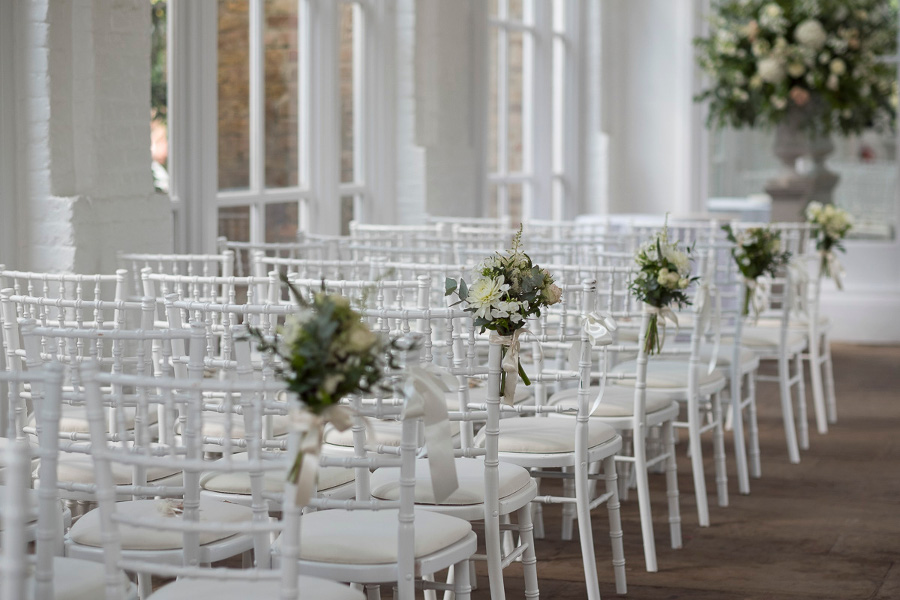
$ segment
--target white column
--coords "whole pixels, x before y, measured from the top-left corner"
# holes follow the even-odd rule
[[[694,141],[697,113],[692,99],[695,89],[695,72],[692,39],[697,29],[695,17],[697,6],[695,0],[608,0],[602,3],[602,128],[608,139],[608,211],[613,212],[664,212],[683,213],[695,211],[703,205],[699,179],[693,175],[703,157],[702,145]]]
[[[16,183],[15,178],[17,159],[16,146],[15,91],[15,48],[16,26],[14,5],[9,2],[0,2],[0,264],[6,264],[11,267],[18,264],[18,240],[16,222]]]
[[[22,34],[17,47],[17,118],[22,160],[17,165],[18,222],[23,265],[36,270],[92,272],[108,272],[115,269],[115,251],[172,251],[171,211],[168,197],[153,192],[149,146],[150,13],[147,4],[130,0],[76,0],[61,2],[18,0],[15,13]]]

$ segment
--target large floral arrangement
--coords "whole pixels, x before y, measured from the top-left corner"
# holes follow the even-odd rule
[[[473,314],[475,327],[481,327],[481,331],[490,330],[505,339],[504,352],[510,348],[515,359],[516,369],[526,385],[531,385],[517,358],[518,344],[518,333],[525,325],[528,317],[540,317],[542,308],[558,303],[561,297],[561,291],[548,271],[534,264],[531,259],[522,249],[522,228],[513,238],[511,249],[504,254],[498,253],[486,259],[474,270],[471,284],[467,284],[464,279],[446,278],[446,295],[456,293],[465,310]],[[506,387],[506,366],[503,367],[501,389],[506,392],[515,386]]]
[[[664,326],[666,317],[677,321],[669,306],[675,305],[680,308],[692,304],[685,290],[697,277],[691,277],[690,248],[680,249],[677,242],[669,242],[667,226],[653,237],[654,238],[640,247],[634,257],[640,270],[630,287],[633,295],[653,309],[644,342],[644,349],[648,354],[659,353],[662,348],[663,340],[660,336],[658,320],[662,316]]]
[[[786,251],[782,252],[781,245],[780,233],[772,230],[767,227],[752,227],[735,233],[730,225],[725,225],[721,228],[726,232],[728,240],[735,244],[731,251],[738,267],[745,280],[745,295],[743,304],[742,315],[748,315],[752,303],[757,314],[762,308],[752,301],[759,290],[759,278],[765,275],[775,275],[779,267],[787,264],[790,259],[790,253]]]
[[[308,299],[298,290],[288,283],[293,296],[300,307],[298,312],[287,317],[283,326],[278,327],[274,340],[255,329],[249,330],[258,339],[260,350],[279,356],[281,364],[276,367],[276,373],[297,396],[302,405],[297,419],[304,432],[300,450],[287,479],[296,484],[300,478],[305,453],[317,454],[321,444],[324,425],[329,422],[342,431],[352,425],[350,412],[338,402],[346,396],[390,389],[385,376],[396,366],[391,351],[395,346],[393,341],[372,332],[346,297],[326,293],[324,289]],[[309,465],[314,474],[318,459],[315,455]]]
[[[812,225],[816,241],[816,247],[821,256],[821,273],[833,278],[838,288],[842,290],[841,275],[841,268],[836,257],[835,250],[844,251],[842,241],[853,226],[852,220],[847,211],[836,207],[832,204],[823,205],[818,202],[811,202],[807,205],[806,212],[807,221]]]
[[[837,130],[845,134],[858,133],[867,128],[885,129],[894,122],[897,104],[896,67],[878,59],[897,53],[897,14],[887,0],[723,0],[714,4],[709,37],[696,39],[699,65],[711,76],[711,86],[696,98],[710,101],[709,124],[721,126],[770,126],[780,123],[792,108],[808,109],[808,118],[798,124],[821,133]]]

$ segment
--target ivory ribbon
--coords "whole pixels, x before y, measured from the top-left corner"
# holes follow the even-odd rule
[[[658,307],[644,303],[644,312],[653,315],[658,315],[657,324],[657,331],[661,328],[659,348],[663,347],[665,342],[666,320],[671,320],[677,329],[675,334],[677,337],[679,326],[677,316],[668,306]]]
[[[296,483],[296,500],[297,506],[305,506],[312,497],[316,487],[319,464],[319,456],[324,437],[324,428],[327,423],[331,423],[338,431],[344,431],[352,427],[352,414],[347,407],[339,405],[332,405],[325,409],[320,415],[292,406],[289,413],[291,430],[301,433],[298,451],[301,463]]]
[[[770,280],[766,277],[762,275],[755,279],[749,278],[745,278],[745,285],[750,291],[750,304],[754,314],[754,318],[758,319],[759,315],[764,311],[768,304],[771,287]]]
[[[404,393],[407,401],[401,418],[424,418],[424,432],[433,491],[436,503],[440,504],[447,500],[459,487],[453,448],[452,436],[445,395],[446,389],[445,382],[433,370],[416,366],[412,366],[407,368],[407,375],[404,385]]]
[[[612,344],[614,340],[612,335],[617,329],[617,324],[614,318],[610,315],[598,312],[591,312],[582,319],[582,329],[588,337],[588,341],[592,347],[608,346]],[[591,416],[601,403],[605,389],[608,357],[604,352],[604,366],[600,380],[598,394],[592,402],[588,412]],[[570,351],[570,364],[576,364],[580,361],[581,347],[581,342],[574,343]]]
[[[493,330],[490,336],[490,343],[496,345],[509,347],[501,363],[502,370],[506,373],[506,377],[503,400],[507,405],[514,406],[515,390],[519,377],[518,373],[520,345],[519,338],[524,332],[535,336],[529,329],[523,327],[514,331],[511,336],[501,336]],[[543,358],[542,351],[539,342],[537,346],[540,358]]]
[[[805,262],[799,258],[789,262],[787,266],[791,278],[791,282],[794,286],[795,291],[794,296],[794,303],[793,310],[800,315],[807,315],[808,290],[807,286],[809,279],[809,273]]]
[[[698,288],[697,295],[697,315],[699,330],[702,335],[706,335],[710,326],[714,328],[713,348],[708,367],[708,375],[716,369],[721,339],[721,297],[717,292],[716,286],[705,279]],[[710,300],[712,295],[715,299],[714,311]]]
[[[822,250],[820,253],[822,260],[822,264],[825,273],[833,278],[838,289],[843,291],[842,278],[845,272],[835,252],[831,250]]]

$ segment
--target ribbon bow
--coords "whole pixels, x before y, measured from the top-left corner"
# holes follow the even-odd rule
[[[752,306],[755,319],[758,319],[759,315],[763,312],[768,305],[771,288],[771,283],[768,277],[760,276],[755,279],[749,278],[745,278],[745,284],[747,289],[745,297],[745,314],[749,313],[748,309]]]
[[[707,334],[710,327],[714,328],[713,348],[710,359],[708,370],[709,375],[716,369],[721,338],[721,295],[717,293],[717,288],[707,280],[703,280],[697,289],[696,308],[699,330],[703,335]],[[711,294],[715,300],[715,306],[713,311],[710,300]]]
[[[445,396],[445,392],[449,391],[441,377],[434,369],[412,366],[407,368],[407,376],[403,387],[406,403],[401,418],[424,418],[424,432],[433,491],[436,503],[440,504],[447,500],[459,487],[453,449],[452,436]]]
[[[582,330],[587,336],[589,344],[593,347],[608,346],[614,342],[612,333],[617,331],[617,323],[611,315],[599,312],[589,312],[582,320]],[[603,353],[604,365],[599,384],[599,391],[592,403],[588,413],[591,416],[601,403],[605,389],[608,355]],[[569,354],[569,365],[577,365],[580,359],[582,345],[579,341],[572,344]]]
[[[820,250],[821,260],[821,269],[824,274],[831,277],[839,290],[843,290],[842,281],[842,277],[846,274],[835,252],[831,250]]]
[[[809,280],[809,275],[806,262],[798,258],[788,263],[787,267],[790,274],[790,278],[795,288],[793,309],[798,315],[807,315],[808,292],[807,288]]]
[[[292,406],[289,412],[291,430],[300,433],[298,453],[288,478],[289,482],[296,485],[296,500],[297,506],[304,506],[309,502],[315,490],[319,465],[319,456],[324,438],[324,429],[326,424],[330,423],[339,431],[344,431],[352,427],[352,414],[347,407],[335,404],[324,409],[320,415]]]
[[[503,346],[508,348],[501,364],[502,369],[506,376],[503,392],[503,400],[507,405],[514,406],[515,391],[518,380],[518,375],[521,374],[526,385],[530,385],[530,381],[521,366],[519,360],[520,343],[518,338],[524,333],[535,335],[528,329],[523,327],[514,331],[511,336],[503,336],[493,331],[490,336],[490,343]],[[543,358],[542,350],[539,342],[537,346],[540,358]]]
[[[676,314],[667,306],[658,307],[644,303],[644,312],[651,315],[651,321],[648,328],[647,337],[645,341],[645,348],[648,353],[652,353],[652,348],[649,343],[653,340],[654,335],[653,331],[656,330],[657,342],[657,351],[661,350],[665,342],[666,328],[666,321],[669,320],[673,322],[676,328],[676,337],[678,333],[679,325]],[[658,331],[658,327],[662,328],[661,337]]]

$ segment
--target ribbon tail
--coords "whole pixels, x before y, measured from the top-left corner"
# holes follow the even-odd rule
[[[308,451],[306,452],[300,451],[295,460],[295,466],[297,470],[291,483],[296,486],[295,497],[296,506],[302,507],[307,505],[315,493],[317,482],[317,474],[319,466],[319,457],[317,452]]]
[[[444,503],[459,487],[455,459],[453,450],[452,433],[442,383],[437,376],[417,367],[411,368],[406,391],[408,405],[415,405],[414,411],[420,413],[423,419],[428,461],[431,475],[433,494],[437,503]]]

